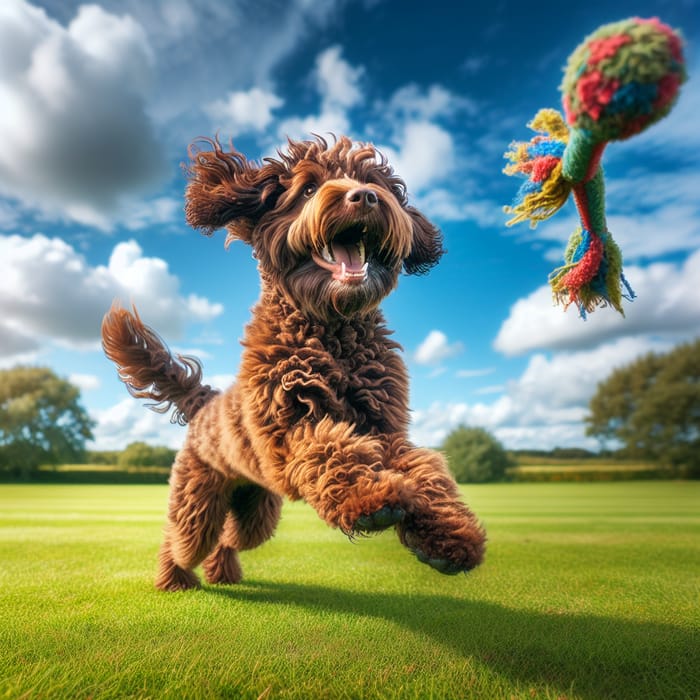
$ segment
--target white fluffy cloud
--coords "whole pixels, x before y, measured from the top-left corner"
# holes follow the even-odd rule
[[[409,121],[404,126],[397,138],[398,149],[388,146],[380,148],[386,154],[397,173],[404,179],[411,194],[415,194],[447,178],[455,166],[455,148],[451,134],[440,125],[427,121]]]
[[[444,360],[461,353],[464,349],[462,343],[458,342],[450,344],[447,337],[442,331],[432,329],[418,347],[414,355],[414,359],[418,364],[433,365],[438,364]]]
[[[30,361],[39,347],[39,343],[35,337],[25,332],[20,328],[15,327],[14,323],[0,320],[0,366],[5,366],[17,363],[25,363]],[[9,361],[4,360],[6,357]]]
[[[142,401],[136,401],[130,397],[107,409],[94,411],[90,414],[96,421],[96,426],[93,431],[94,439],[89,446],[93,449],[106,450],[121,450],[131,442],[140,441],[155,445],[164,445],[176,449],[180,447],[186,434],[185,428],[171,424],[167,415],[157,413],[147,408]]]
[[[329,134],[340,135],[349,133],[351,129],[349,119],[345,111],[341,109],[329,109],[316,114],[309,115],[302,117],[291,117],[281,122],[278,132],[278,136],[285,141],[287,137],[294,139],[307,139],[313,134],[317,134],[327,138]]]
[[[469,202],[464,202],[463,192],[457,198],[454,193],[438,187],[458,170],[462,173],[461,180],[465,179],[463,171],[472,168],[471,160],[463,154],[458,158],[458,150],[450,130],[443,125],[457,115],[469,117],[478,110],[476,103],[468,97],[455,94],[439,84],[432,84],[424,89],[413,83],[398,88],[386,102],[378,103],[377,110],[391,127],[391,144],[381,146],[398,174],[405,180],[410,193],[427,214],[447,220],[483,219],[472,215],[476,213]]]
[[[441,187],[431,187],[420,194],[416,199],[416,203],[426,215],[444,221],[472,221],[482,227],[501,227],[504,221],[503,208],[501,203],[493,201],[485,197],[473,198],[458,196],[453,192]]]
[[[212,0],[162,0],[147,2],[140,0],[101,0],[101,4],[120,12],[128,11],[146,30],[150,41],[158,57],[157,72],[149,100],[149,111],[161,122],[166,121],[178,130],[180,142],[187,142],[195,135],[203,133],[199,119],[202,108],[232,92],[256,86],[264,88],[271,86],[274,70],[308,40],[318,42],[318,32],[337,17],[337,11],[345,0],[325,0],[321,2],[305,0],[288,0],[284,2],[251,2]],[[187,122],[186,129],[177,123],[181,118]]]
[[[412,83],[398,89],[390,98],[385,108],[389,116],[418,121],[429,121],[439,117],[450,116],[460,112],[474,114],[478,108],[475,102],[465,97],[454,94],[441,85],[435,83],[422,92],[418,85]]]
[[[164,156],[145,108],[154,59],[143,28],[129,16],[116,16],[95,5],[84,5],[66,27],[48,17],[44,11],[22,0],[3,0],[0,4],[0,124],[4,143],[13,145],[0,150],[0,192],[52,216],[59,216],[108,229],[110,216],[123,204],[123,197],[158,183],[164,172]]]
[[[120,450],[133,441],[141,441],[155,445],[163,445],[177,449],[181,446],[186,434],[186,428],[171,423],[168,414],[160,414],[149,409],[146,401],[139,401],[127,396],[108,408],[91,411],[91,417],[96,420],[96,426],[93,431],[94,439],[90,445],[91,449],[106,450]],[[235,375],[229,374],[205,375],[202,384],[208,384],[216,389],[223,390],[229,387],[235,380]],[[71,375],[70,379],[84,389],[93,387],[83,385]]]
[[[187,320],[207,321],[220,314],[223,306],[194,295],[181,296],[179,279],[169,271],[167,263],[163,259],[143,257],[141,248],[132,240],[115,246],[107,266],[91,267],[82,255],[63,240],[38,234],[30,238],[15,236],[0,236],[0,314],[4,328],[0,338],[0,356],[6,357],[37,349],[43,342],[52,341],[66,346],[91,347],[99,341],[101,319],[116,297],[126,304],[134,302],[144,318],[166,336],[179,337]]]
[[[362,102],[363,96],[359,86],[364,71],[363,67],[354,67],[343,58],[340,47],[333,46],[318,55],[312,76],[312,80],[321,100],[319,113],[288,118],[279,123],[278,136],[284,139],[288,137],[297,139],[308,138],[310,134],[326,135],[330,133],[337,135],[350,133],[351,128],[348,110]]]
[[[254,86],[248,91],[238,91],[229,93],[226,99],[216,100],[205,107],[205,111],[212,121],[216,129],[222,129],[233,137],[246,132],[262,132],[269,126],[273,119],[273,111],[282,106],[284,101],[275,94]]]
[[[98,376],[90,374],[77,373],[73,373],[69,375],[68,379],[71,383],[80,388],[81,391],[92,391],[100,388],[102,383]]]
[[[391,125],[393,145],[380,144],[380,149],[388,158],[395,171],[405,180],[410,193],[414,196],[425,192],[447,178],[455,170],[455,146],[451,133],[437,122],[438,118],[451,116],[458,112],[472,113],[474,104],[468,99],[455,95],[440,85],[432,85],[422,92],[418,86],[410,84],[397,90],[387,102],[373,106]],[[279,124],[278,137],[306,138],[310,134],[351,134],[352,128],[349,112],[352,108],[363,104],[364,96],[361,87],[365,71],[363,66],[353,66],[344,59],[340,46],[333,46],[318,55],[312,77],[313,83],[320,97],[320,112],[312,114],[287,118]],[[441,201],[426,209],[430,214],[448,212],[456,219],[477,218],[482,221],[487,214],[460,208],[456,214],[458,206],[445,190]]]
[[[317,58],[315,75],[317,88],[321,96],[324,109],[328,109],[339,106],[347,109],[363,102],[363,95],[359,85],[365,70],[361,67],[354,67],[342,58],[342,50],[340,46],[333,46],[321,53]]]
[[[163,196],[149,200],[132,202],[120,220],[128,230],[139,230],[149,227],[170,223],[177,220],[178,215],[184,220],[182,199]]]
[[[496,349],[508,355],[521,354],[542,348],[557,349],[570,349],[591,347],[614,338],[644,334],[664,335],[679,341],[695,337],[700,331],[700,251],[688,256],[683,264],[655,263],[644,268],[632,266],[626,269],[626,276],[638,296],[632,303],[625,302],[625,318],[608,308],[597,309],[584,323],[573,306],[565,314],[561,308],[553,308],[551,292],[548,286],[540,287],[527,297],[519,300],[512,307],[509,315],[502,325],[494,343]]]
[[[583,421],[590,400],[599,382],[605,379],[614,368],[625,365],[646,352],[669,350],[669,343],[640,338],[624,338],[603,345],[591,351],[563,352],[548,356],[544,354],[533,354],[522,376],[507,385],[501,395],[492,403],[435,403],[428,408],[414,412],[411,430],[412,438],[419,444],[438,446],[453,428],[461,424],[483,427],[494,433],[509,449],[531,448],[550,449],[559,446],[579,446],[596,448],[596,441],[584,435]]]

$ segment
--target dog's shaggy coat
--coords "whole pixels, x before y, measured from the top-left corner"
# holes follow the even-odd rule
[[[343,136],[330,144],[318,137],[311,141],[289,142],[287,152],[258,164],[233,151],[225,152],[217,141],[207,141],[207,150],[191,147],[186,198],[187,222],[207,233],[226,226],[228,243],[237,238],[251,245],[259,264],[263,292],[244,335],[241,366],[236,383],[221,394],[201,384],[201,366],[192,358],[173,357],[156,334],[133,313],[115,305],[105,317],[102,331],[104,349],[133,395],[153,400],[163,412],[175,406],[174,420],[190,424],[185,442],[176,458],[171,476],[168,521],[160,555],[156,587],[166,590],[188,589],[200,584],[192,569],[202,562],[205,576],[210,583],[237,583],[242,576],[237,552],[257,546],[272,536],[279,518],[283,495],[308,502],[328,524],[352,535],[395,526],[400,541],[425,562],[445,574],[469,570],[482,561],[485,535],[474,515],[462,502],[441,454],[412,445],[408,438],[408,383],[406,370],[377,305],[396,285],[400,271],[421,274],[437,263],[443,253],[441,233],[417,210],[408,205],[404,184],[372,145],[354,144]]]

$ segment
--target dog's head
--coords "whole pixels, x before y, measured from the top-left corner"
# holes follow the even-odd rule
[[[371,144],[353,144],[347,137],[340,137],[332,145],[319,137],[309,141],[289,141],[287,152],[279,154],[279,159],[266,158],[262,163],[252,162],[236,151],[224,152],[217,141],[206,141],[210,150],[191,147],[186,196],[187,223],[209,234],[224,226],[228,231],[227,242],[239,239],[251,244],[259,263],[264,285],[271,285],[310,317],[326,319],[339,315],[345,317],[373,308],[395,287],[401,268],[410,274],[426,273],[443,255],[441,232],[417,210],[408,205],[405,185]]]

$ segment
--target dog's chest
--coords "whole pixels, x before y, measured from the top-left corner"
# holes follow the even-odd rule
[[[358,331],[350,329],[339,335],[312,338],[294,347],[289,347],[285,358],[280,360],[269,376],[282,389],[276,393],[276,400],[284,404],[287,410],[293,406],[298,417],[305,415],[319,418],[326,416],[354,423],[360,431],[368,430],[381,424],[385,405],[391,398],[391,375],[385,364],[387,354],[394,352],[362,329]]]

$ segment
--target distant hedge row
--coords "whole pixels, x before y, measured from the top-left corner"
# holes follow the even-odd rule
[[[551,467],[544,468],[516,467],[509,469],[507,473],[507,479],[512,482],[602,482],[648,480],[681,478],[679,474],[671,470],[659,468],[651,468],[642,466],[638,468],[631,467],[619,468],[614,467],[608,468],[579,468],[565,467],[561,468]]]

